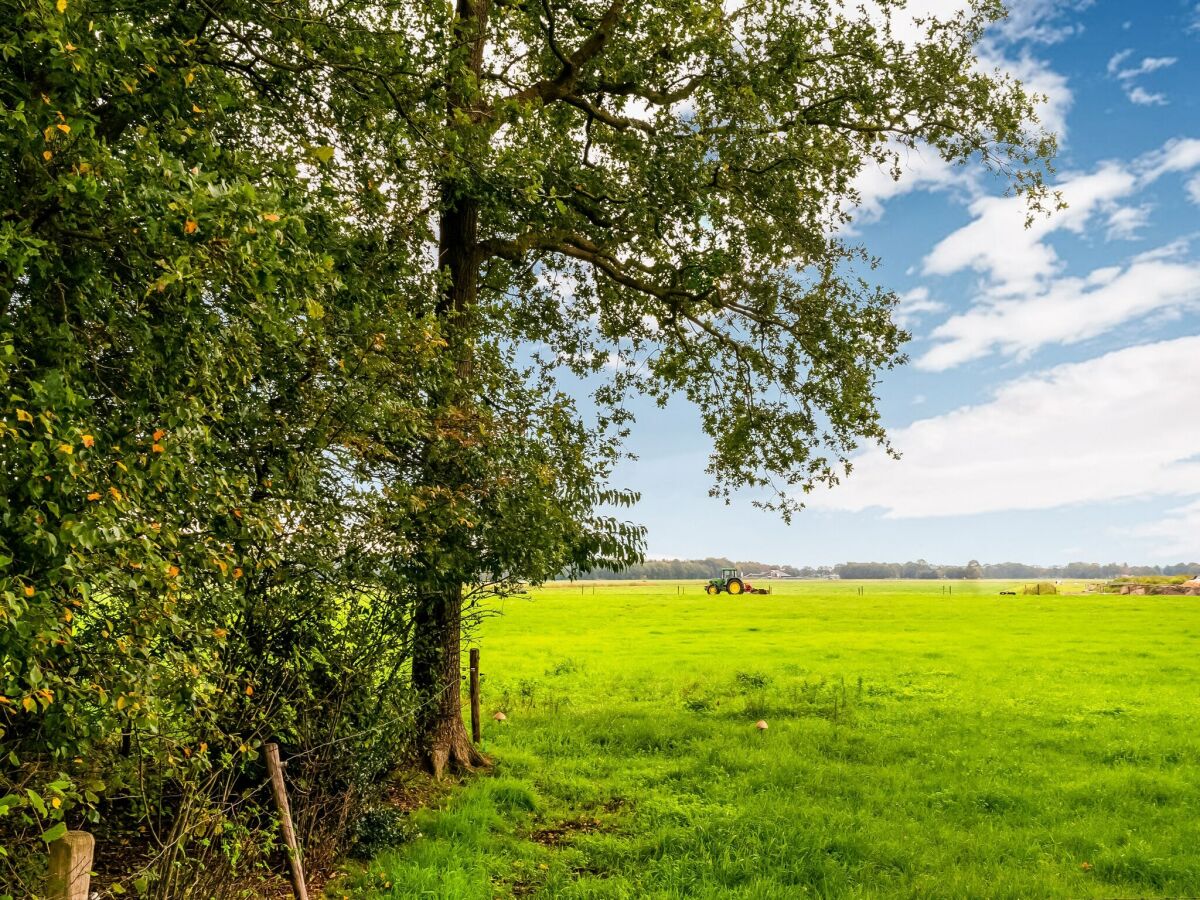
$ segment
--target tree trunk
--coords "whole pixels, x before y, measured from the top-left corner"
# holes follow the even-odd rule
[[[418,745],[423,765],[438,778],[447,770],[473,769],[489,762],[472,744],[462,719],[460,684],[460,658],[463,578],[450,578],[425,585],[414,613],[413,687],[422,706],[418,721]],[[480,261],[478,247],[479,201],[466,186],[448,177],[440,186],[439,267],[448,278],[436,310],[443,321],[449,352],[456,356],[459,381],[433,401],[442,410],[469,406],[473,401],[469,386],[473,365],[471,324],[478,291]],[[455,30],[469,50],[462,62],[471,77],[452,74],[448,82],[447,130],[463,128],[460,111],[474,112],[482,67],[489,0],[457,0]],[[425,475],[432,483],[455,491],[467,486],[468,476],[452,459],[427,465]],[[470,147],[469,139],[457,146]]]
[[[413,685],[423,706],[418,717],[419,748],[422,766],[439,779],[447,770],[469,770],[488,765],[488,760],[472,745],[462,717],[460,685],[461,675],[460,653],[461,633],[461,586],[455,583],[421,599],[416,608],[414,619],[415,632],[418,636],[413,651]]]

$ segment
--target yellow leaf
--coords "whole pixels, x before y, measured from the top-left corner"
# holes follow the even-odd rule
[[[88,448],[92,448],[94,446],[95,440],[93,436],[89,434],[85,434],[81,436],[81,441],[84,447]]]
[[[66,12],[67,6],[67,0],[57,0],[56,7],[57,11],[61,14]]]
[[[196,221],[190,219],[185,222],[184,230],[186,234],[192,234],[197,230],[198,224]]]
[[[122,695],[117,698],[116,705],[117,710],[123,710],[126,705],[126,699],[124,695]]]
[[[69,444],[64,443],[59,445],[58,450],[60,452],[67,455],[73,455],[73,447]]]
[[[43,151],[43,156],[44,160],[49,161],[53,155],[50,150]]]
[[[199,747],[200,752],[203,753],[207,752],[208,746],[206,742],[200,742]]]
[[[185,74],[184,79],[186,85],[190,86],[194,80],[195,77],[194,72],[189,71]]]
[[[169,565],[167,568],[167,576],[173,578],[179,575],[180,571],[179,567],[175,565]]]
[[[33,422],[33,416],[27,411],[18,408],[16,410],[17,420],[32,424]]]
[[[11,705],[11,700],[5,696],[0,695],[0,705]]]
[[[33,597],[36,592],[36,588],[32,585],[25,585],[24,588],[24,593],[26,597]]]
[[[77,48],[73,43],[67,42],[65,45],[65,49],[69,52],[74,52]]]
[[[242,577],[244,573],[241,567],[236,567],[233,571],[234,578],[238,579]]]
[[[222,628],[216,628],[213,633],[216,638],[221,639],[225,638],[228,633],[226,629]]]
[[[64,622],[70,623],[73,618],[73,613],[70,609],[65,609],[63,614],[63,618]]]
[[[205,111],[194,103],[191,110],[194,114],[200,114]]]
[[[164,453],[164,447],[158,443],[154,443],[151,448],[153,453]]]
[[[110,494],[114,500],[120,500],[122,497],[121,492],[114,486],[110,486],[108,490]]]
[[[50,802],[51,806],[56,809],[61,808],[62,802],[61,798],[53,797]]]
[[[27,712],[32,713],[36,711],[36,703],[30,695],[22,699],[22,706]]]
[[[265,221],[272,222],[278,222],[281,217],[279,214],[273,213],[263,213],[262,217]]]
[[[55,127],[60,131],[64,133],[68,133],[72,130],[69,125],[65,123],[58,123]]]

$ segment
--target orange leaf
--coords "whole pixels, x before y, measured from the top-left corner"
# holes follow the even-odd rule
[[[33,597],[36,592],[35,586],[31,585],[26,585],[24,588],[24,593],[26,597]]]
[[[93,436],[89,434],[85,434],[81,436],[81,441],[84,447],[88,448],[92,448],[95,444],[95,440]]]
[[[69,125],[65,123],[58,123],[55,127],[60,131],[64,133],[69,133],[71,129]]]
[[[167,567],[167,576],[173,578],[179,576],[180,570],[178,566],[172,564]]]
[[[279,214],[273,213],[265,213],[261,215],[263,219],[269,222],[278,222],[281,218]]]
[[[120,500],[122,497],[121,492],[114,486],[110,486],[108,490],[111,496],[116,500]]]
[[[252,685],[247,685],[245,691],[246,696],[252,696],[254,691]]]
[[[87,500],[92,501],[97,501],[101,499],[101,494],[98,492],[90,492],[87,496]]]
[[[158,443],[154,443],[151,448],[153,453],[164,453],[164,447]]]
[[[153,440],[158,441],[162,439],[166,434],[165,430],[161,429],[156,429],[153,434]]]
[[[189,219],[185,223],[184,230],[186,234],[192,234],[197,230],[198,224],[196,221]]]
[[[44,150],[43,153],[43,157],[45,161],[51,160],[54,154],[49,150]]]

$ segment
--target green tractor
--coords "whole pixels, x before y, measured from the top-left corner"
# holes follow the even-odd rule
[[[744,593],[757,594],[765,594],[769,593],[768,589],[761,588],[757,589],[743,579],[742,572],[735,568],[722,568],[721,577],[712,579],[707,584],[705,588],[706,593],[710,595],[717,595],[723,592],[733,595],[739,595]]]

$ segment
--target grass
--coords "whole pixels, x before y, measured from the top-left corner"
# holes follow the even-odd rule
[[[414,814],[419,836],[343,879],[335,895],[359,898],[486,898],[520,896],[565,898],[1028,897],[1176,897],[1200,895],[1200,600],[1184,597],[998,596],[1001,583],[954,584],[952,597],[940,582],[784,582],[768,597],[706,598],[692,582],[681,597],[673,584],[556,585],[504,603],[502,616],[486,620],[477,637],[484,663],[485,749],[495,757],[495,772],[448,794],[442,806]],[[509,715],[504,725],[490,721],[497,708]]]

